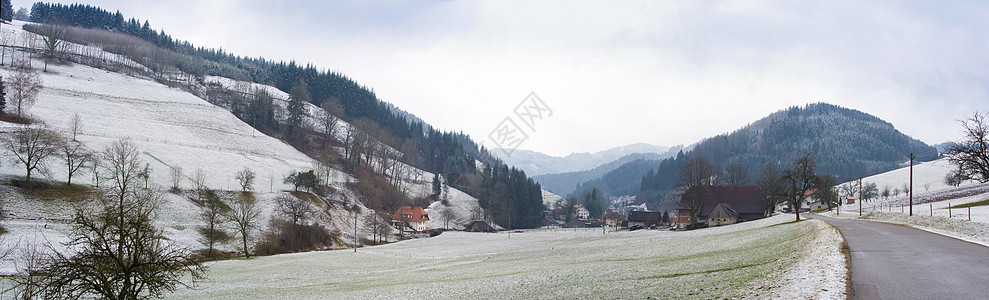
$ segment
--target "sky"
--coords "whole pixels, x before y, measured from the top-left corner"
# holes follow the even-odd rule
[[[121,0],[56,2],[90,4],[150,22],[154,28],[201,47],[221,48],[238,55],[315,64],[318,68],[338,71],[373,89],[379,98],[416,115],[440,130],[465,132],[485,147],[509,146],[560,156],[576,152],[593,152],[627,144],[688,145],[707,137],[733,131],[781,109],[823,101],[877,115],[908,135],[930,144],[962,139],[960,119],[989,108],[989,2],[975,1],[384,1],[189,0],[155,1]],[[13,0],[14,7],[29,7],[33,1]]]

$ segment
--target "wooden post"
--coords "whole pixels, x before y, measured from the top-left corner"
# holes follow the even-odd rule
[[[949,218],[951,218],[952,217],[951,206],[949,201],[948,206],[949,214]]]
[[[970,206],[966,209],[968,209],[968,221],[971,221],[971,208]]]
[[[931,216],[933,216],[933,204],[930,204],[929,203],[930,207]]]

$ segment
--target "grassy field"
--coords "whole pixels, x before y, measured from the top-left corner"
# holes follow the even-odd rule
[[[958,205],[951,206],[951,208],[964,208],[982,206],[989,206],[989,199],[988,199],[980,201],[974,202]]]
[[[169,298],[366,298],[645,298],[720,298],[733,296],[748,288],[750,283],[793,263],[791,253],[800,249],[820,231],[808,221],[787,224],[790,216],[778,216],[756,224],[746,224],[688,232],[642,231],[604,234],[599,230],[527,232],[513,235],[449,232],[437,237],[359,249],[357,253],[347,250],[304,253],[210,263],[209,281],[201,283],[198,288],[176,291]]]

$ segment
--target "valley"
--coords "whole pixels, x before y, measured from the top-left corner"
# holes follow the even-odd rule
[[[899,86],[938,72],[911,65],[871,82],[858,77],[875,64],[852,68],[818,58],[845,55],[814,41],[810,58],[800,55],[808,42],[781,39],[778,52],[710,35],[720,46],[712,49],[682,37],[709,36],[666,24],[650,4],[610,16],[576,3],[528,6],[548,23],[527,21],[516,3],[386,3],[292,2],[271,4],[270,16],[238,15],[238,20],[260,21],[266,30],[251,33],[252,47],[271,56],[244,56],[212,42],[242,43],[244,29],[231,30],[227,41],[210,32],[231,21],[182,20],[215,35],[195,44],[167,34],[156,23],[90,4],[38,3],[12,13],[11,0],[0,0],[0,269],[0,298],[331,299],[847,299],[892,294],[876,283],[891,278],[861,260],[887,251],[878,239],[900,224],[905,245],[936,239],[975,249],[970,252],[943,251],[949,260],[966,261],[989,245],[989,171],[986,112],[980,74],[965,67],[966,80],[949,73],[920,88]],[[683,23],[704,33],[732,32],[745,42],[747,24],[800,22],[763,15],[747,20],[757,9],[719,2],[699,7],[660,7],[671,16],[714,13],[718,18]],[[960,298],[982,290],[938,287],[895,295]],[[164,13],[151,15],[174,27],[176,11],[167,4],[153,4]],[[595,20],[578,24],[551,16],[562,11]],[[893,259],[907,269],[930,266],[897,254]],[[954,264],[964,274],[984,272],[982,265]],[[625,20],[635,24],[634,10],[651,22],[611,28]],[[304,48],[308,56],[284,59]],[[220,15],[217,6],[196,7]]]

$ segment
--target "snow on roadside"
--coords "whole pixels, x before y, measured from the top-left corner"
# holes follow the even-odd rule
[[[819,220],[806,220],[814,225],[814,236],[798,249],[803,250],[789,254],[797,261],[791,267],[768,275],[764,279],[754,282],[747,294],[740,296],[744,298],[759,299],[842,299],[847,298],[848,270],[844,240],[838,230],[824,222]]]
[[[948,218],[946,213],[942,215],[937,213],[933,216],[915,211],[914,216],[910,216],[906,213],[873,211],[866,213],[861,217],[856,214],[843,214],[839,216],[832,213],[823,213],[822,215],[833,217],[870,220],[907,225],[916,228],[943,235],[971,242],[989,246],[989,224],[981,222],[969,221],[963,216],[961,217]],[[989,207],[983,206],[979,206],[982,211]]]

